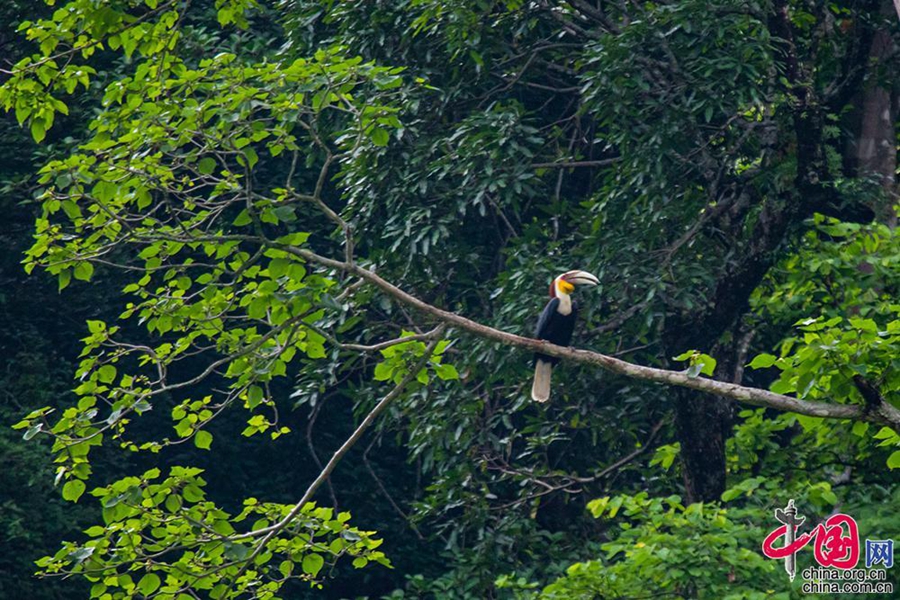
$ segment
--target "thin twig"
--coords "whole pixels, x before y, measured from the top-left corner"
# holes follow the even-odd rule
[[[592,160],[568,161],[533,163],[530,168],[565,168],[588,167],[599,167],[606,166],[617,163],[621,160],[618,156],[614,158]]]
[[[400,507],[393,498],[388,491],[381,480],[377,475],[368,457],[368,454],[376,442],[379,438],[375,437],[367,447],[362,456],[364,465],[372,478],[383,495],[395,511],[409,526],[413,531],[419,540],[426,540],[415,524],[405,512]]]
[[[359,440],[365,432],[392,401],[396,399],[412,381],[416,378],[419,371],[426,366],[439,342],[439,337],[429,343],[423,355],[390,393],[385,396],[366,416],[352,434],[333,455],[324,468],[306,490],[301,499],[297,502],[283,519],[274,525],[244,534],[232,539],[238,539],[250,537],[263,536],[251,554],[247,557],[244,565],[234,578],[235,581],[241,576],[272,539],[276,535],[287,527],[297,517],[319,488],[329,477],[338,464],[349,451]]]

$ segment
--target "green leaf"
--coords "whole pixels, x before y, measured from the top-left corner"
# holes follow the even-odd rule
[[[31,133],[33,138],[35,142],[39,143],[45,138],[46,134],[46,127],[45,122],[41,119],[35,118],[31,124]]]
[[[279,570],[284,577],[290,577],[294,566],[294,563],[290,560],[286,560],[281,562],[279,566]]]
[[[890,455],[887,461],[887,466],[892,469],[900,468],[900,450],[897,450]]]
[[[740,496],[742,492],[742,490],[738,488],[729,488],[722,494],[721,498],[723,502],[728,502]]]
[[[72,274],[71,270],[65,269],[60,271],[58,277],[58,290],[61,291],[67,287],[71,280]]]
[[[677,356],[676,356],[671,360],[679,361],[683,361],[691,359],[694,355],[698,354],[696,350],[688,350]]]
[[[183,489],[182,494],[185,500],[194,503],[202,501],[205,495],[202,489],[196,485],[190,484]]]
[[[160,587],[161,583],[160,577],[154,573],[146,573],[139,581],[137,585],[138,590],[145,596],[149,596],[155,592]]]
[[[259,161],[258,154],[255,150],[251,148],[244,149],[244,155],[246,158],[247,164],[251,170]]]
[[[453,365],[447,364],[433,364],[432,366],[437,376],[442,380],[456,380],[460,378],[457,370]]]
[[[797,422],[807,431],[813,431],[817,429],[823,425],[822,419],[818,417],[814,417],[802,415],[796,415]]]
[[[201,174],[205,175],[209,175],[213,173],[216,166],[216,162],[213,158],[209,157],[203,157],[197,164],[197,169]]]
[[[274,215],[282,222],[290,223],[296,221],[297,219],[294,208],[291,206],[280,206],[272,209],[272,214]]]
[[[877,439],[887,439],[896,434],[890,427],[884,426],[876,433],[873,437]]]
[[[64,485],[62,492],[63,498],[68,501],[77,502],[86,489],[86,486],[84,482],[80,480],[71,480]]]
[[[382,362],[376,365],[374,373],[374,379],[377,381],[385,381],[391,378],[394,368],[386,362]]]
[[[624,496],[616,496],[611,500],[609,504],[609,508],[608,517],[613,519],[623,504],[624,500]]]
[[[369,135],[373,143],[377,146],[382,146],[382,147],[387,145],[390,137],[388,132],[384,128],[375,127]]]
[[[113,183],[102,180],[96,183],[92,189],[92,192],[95,197],[102,202],[109,202],[115,198],[118,192],[118,186]]]
[[[209,450],[213,439],[212,434],[205,430],[199,430],[195,435],[194,439],[194,443],[197,448],[205,449]]]
[[[82,562],[92,555],[95,549],[94,547],[82,547],[69,554],[69,558],[76,561],[78,563]]]
[[[251,223],[251,217],[246,209],[240,212],[233,222],[234,226],[242,226]]]
[[[247,394],[247,407],[251,409],[251,410],[257,407],[262,401],[264,397],[263,389],[260,386],[255,385],[248,387]]]
[[[85,261],[77,264],[74,270],[74,275],[77,280],[86,281],[90,281],[92,275],[94,271],[94,268],[92,263]]]
[[[98,370],[97,375],[100,382],[109,384],[113,382],[116,376],[117,372],[116,368],[112,365],[106,364],[108,365],[104,365]]]
[[[288,268],[290,264],[289,260],[282,258],[277,258],[270,261],[268,269],[270,277],[277,278],[287,273]]]
[[[318,554],[311,553],[303,557],[302,564],[302,568],[305,573],[315,577],[324,565],[324,558]]]
[[[594,518],[599,518],[604,512],[610,501],[610,497],[602,497],[589,501],[587,505],[588,510],[589,510]]]
[[[717,363],[716,359],[706,354],[702,354],[697,358],[698,363],[702,365],[701,369],[701,373],[708,376],[712,376],[716,367]]]
[[[170,512],[174,513],[178,511],[182,505],[182,501],[181,497],[175,494],[169,494],[164,501],[164,505],[166,509]]]
[[[773,366],[777,360],[776,356],[770,354],[765,353],[758,355],[750,362],[748,366],[753,369],[767,368]]]
[[[92,335],[106,330],[106,323],[101,320],[88,320],[87,323],[89,331]]]

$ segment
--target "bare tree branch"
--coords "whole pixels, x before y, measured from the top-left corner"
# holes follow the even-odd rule
[[[366,345],[350,343],[342,343],[326,330],[310,324],[305,325],[315,331],[324,337],[334,345],[342,350],[349,350],[363,352],[373,352],[382,350],[392,346],[413,341],[422,341],[431,340],[440,335],[441,328],[437,327],[425,333],[410,335],[392,339],[370,345]]]
[[[427,346],[423,355],[391,392],[381,399],[378,403],[365,417],[350,436],[334,454],[305,492],[302,497],[282,520],[268,527],[257,530],[231,538],[236,539],[263,536],[252,553],[247,557],[244,568],[235,576],[236,580],[243,572],[266,547],[269,541],[281,531],[288,527],[300,513],[305,505],[310,502],[318,489],[330,476],[337,465],[390,403],[402,393],[409,383],[415,379],[419,371],[426,366],[440,340],[439,334]]]
[[[406,523],[419,539],[424,541],[425,539],[410,516],[403,511],[390,494],[382,481],[377,475],[368,457],[368,454],[380,437],[375,437],[372,441],[366,448],[362,456],[364,465],[382,494],[388,501],[394,510]]]
[[[579,363],[594,365],[610,372],[636,379],[697,390],[751,405],[822,418],[857,420],[887,425],[900,432],[900,410],[885,402],[873,407],[822,402],[805,400],[761,389],[700,377],[694,377],[682,372],[637,365],[596,352],[580,349],[557,346],[545,341],[523,337],[490,327],[431,305],[408,293],[369,270],[359,266],[321,256],[307,249],[270,242],[274,245],[294,255],[326,267],[353,274],[375,286],[394,299],[419,310],[445,323],[456,326],[474,335],[526,350],[547,354]]]
[[[594,160],[561,161],[557,162],[550,162],[534,163],[530,166],[535,169],[540,168],[565,168],[588,167],[596,167],[607,166],[619,162],[621,159],[617,157],[613,157],[613,158]]]

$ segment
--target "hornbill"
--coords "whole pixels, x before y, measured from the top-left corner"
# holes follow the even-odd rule
[[[550,299],[543,310],[538,321],[534,337],[564,347],[570,344],[577,316],[577,303],[573,301],[570,295],[577,285],[597,286],[599,282],[597,277],[585,271],[573,270],[562,274],[555,278],[550,287]],[[559,358],[536,352],[534,359],[535,372],[531,395],[533,400],[544,403],[549,399],[552,368],[553,365],[559,362]]]

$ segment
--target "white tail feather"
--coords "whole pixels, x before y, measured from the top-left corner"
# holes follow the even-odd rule
[[[533,385],[531,395],[533,400],[539,402],[545,402],[549,399],[550,391],[552,368],[551,363],[538,359],[535,365],[535,371]]]

